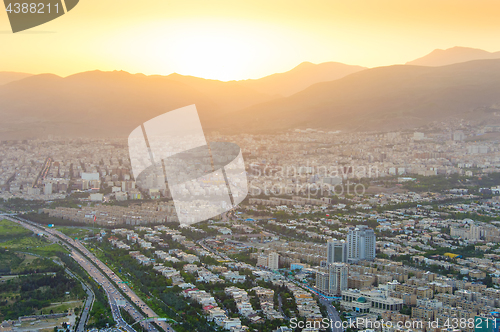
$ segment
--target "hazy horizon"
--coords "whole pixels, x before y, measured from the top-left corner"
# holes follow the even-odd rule
[[[118,68],[106,70],[96,68],[62,75],[53,72],[43,71],[37,73],[27,72],[19,72],[8,70],[0,70],[0,72],[7,72],[28,74],[32,75],[53,74],[65,78],[81,73],[98,71],[107,72],[118,72],[122,71],[133,75],[138,74],[142,74],[148,76],[154,76],[158,75],[163,76],[167,76],[177,74],[177,75],[200,78],[210,80],[215,80],[225,82],[253,80],[257,80],[276,74],[280,74],[289,72],[304,64],[318,65],[330,63],[337,63],[352,66],[359,66],[368,69],[374,68],[408,64],[408,62],[413,62],[422,58],[426,58],[435,51],[449,51],[456,48],[462,49],[484,51],[490,53],[490,54],[499,53],[500,51],[489,51],[481,49],[477,49],[465,46],[455,46],[448,49],[436,49],[432,50],[420,57],[414,59],[410,59],[404,63],[397,63],[372,67],[368,67],[353,63],[344,63],[333,60],[316,63],[309,61],[303,61],[286,70],[264,74],[264,76],[252,78],[230,79],[227,80],[214,78],[209,78],[177,72],[164,73],[155,73],[133,72],[123,69]],[[458,63],[463,61],[452,62],[454,63]],[[498,58],[500,58],[499,54]]]
[[[369,68],[404,63],[423,56],[435,49],[445,49],[456,46],[465,46],[493,52],[498,51],[496,30],[500,25],[496,17],[500,4],[494,1],[466,2],[445,1],[435,2],[429,0],[400,2],[395,0],[376,2],[365,0],[356,3],[318,0],[306,3],[292,3],[283,1],[240,3],[224,0],[206,3],[192,1],[174,2],[151,0],[138,7],[135,3],[126,3],[116,0],[110,0],[105,3],[88,0],[74,8],[70,14],[30,30],[14,34],[9,33],[9,25],[6,12],[0,11],[0,33],[5,51],[0,54],[0,71],[36,73],[52,73],[62,76],[95,69],[104,71],[119,70],[136,73],[167,75],[172,73],[226,81],[266,77],[271,74],[288,71],[303,62],[320,63],[332,61]]]

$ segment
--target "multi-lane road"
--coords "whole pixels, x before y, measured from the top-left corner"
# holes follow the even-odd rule
[[[88,286],[69,270],[66,267],[65,271],[66,273],[76,280],[80,281],[83,288],[86,291],[87,295],[87,299],[85,300],[84,307],[81,314],[79,323],[75,331],[78,332],[83,332],[85,331],[85,327],[88,320],[90,311],[92,306],[95,299],[95,295],[91,289]]]
[[[90,261],[86,259],[76,250],[72,250],[71,255],[75,261],[79,263],[89,274],[96,282],[102,286],[106,293],[110,306],[112,312],[113,318],[117,324],[117,327],[131,332],[134,331],[124,320],[121,315],[118,305],[122,300],[124,304],[129,301],[126,301],[116,288]],[[90,310],[89,306],[84,308],[87,310]],[[137,311],[135,315],[141,317]]]
[[[65,246],[71,253],[72,258],[79,263],[96,282],[102,286],[107,295],[114,320],[117,324],[117,327],[129,332],[135,331],[128,323],[126,323],[121,315],[120,306],[128,312],[136,322],[149,318],[158,317],[158,315],[131,290],[109,267],[104,264],[81,244],[81,243],[54,229],[45,228],[33,222],[21,218],[4,216],[8,219],[38,234],[43,233],[50,241],[59,243]],[[146,331],[156,332],[158,331],[156,327],[148,321],[143,321],[139,323]],[[155,323],[167,332],[174,332],[173,328],[166,322],[155,320]],[[122,293],[126,295],[136,306],[132,305],[129,300],[124,297]],[[136,309],[137,306],[146,316],[146,317]],[[87,305],[84,310],[88,312],[90,309]]]
[[[341,318],[340,317],[338,312],[334,306],[332,305],[331,301],[329,301],[324,298],[320,298],[320,303],[326,306],[329,321],[331,325],[331,328],[332,332],[340,332],[344,331]]]
[[[105,273],[109,277],[105,279],[109,282],[108,278],[112,280],[129,299],[149,318],[158,317],[158,316],[141,298],[137,296],[135,292],[116,275],[108,266],[103,263],[77,240],[74,240],[64,235],[71,244],[79,250]],[[139,320],[146,318],[137,312],[131,312],[131,309],[135,310],[130,304],[128,300],[124,308],[129,312],[136,321]],[[163,321],[155,321],[160,327],[166,331],[170,332],[174,331],[170,325]],[[142,322],[141,325],[149,330],[156,330],[150,322]],[[119,298],[116,298],[117,293],[112,293],[112,297],[119,301],[123,301],[125,300],[120,293]],[[50,231],[60,233],[54,230]]]

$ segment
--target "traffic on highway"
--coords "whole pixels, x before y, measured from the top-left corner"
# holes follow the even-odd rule
[[[120,307],[127,311],[133,319],[141,325],[145,330],[155,332],[159,330],[149,321],[144,319],[149,318],[164,330],[168,332],[174,332],[174,330],[166,321],[158,319],[158,315],[141,299],[137,296],[133,290],[126,284],[107,266],[103,263],[77,240],[75,240],[60,232],[54,229],[48,229],[31,221],[20,218],[8,217],[6,218],[36,233],[46,236],[50,241],[63,245],[71,252],[71,256],[98,284],[102,286],[106,293],[110,306],[113,317],[117,325],[116,327],[131,332],[135,331],[123,318],[120,311]],[[88,313],[92,309],[85,306],[84,311]],[[140,308],[144,315],[137,310],[136,308]],[[126,294],[127,299],[121,294]],[[130,303],[131,300],[135,306]]]

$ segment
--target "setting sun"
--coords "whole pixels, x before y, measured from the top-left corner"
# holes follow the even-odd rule
[[[96,69],[107,71],[120,70],[137,73],[169,75],[173,72],[205,78],[224,80],[237,80],[263,77],[274,73],[288,71],[303,62],[319,63],[333,61],[370,67],[404,63],[424,55],[437,48],[448,48],[460,45],[492,51],[497,51],[499,5],[497,1],[484,0],[479,4],[471,2],[416,0],[404,1],[390,0],[379,2],[365,0],[357,2],[314,0],[306,2],[268,1],[237,2],[230,0],[217,0],[206,2],[193,0],[177,1],[150,0],[141,7],[118,0],[86,0],[78,5],[70,14],[31,30],[14,35],[9,32],[9,22],[5,11],[0,11],[0,35],[4,52],[0,53],[0,69],[38,74],[48,72],[63,76]],[[36,61],[24,62],[28,54],[36,54]]]
[[[180,74],[227,81],[236,79],[257,78],[272,73],[277,66],[280,70],[288,70],[291,66],[279,67],[279,58],[293,51],[291,38],[279,29],[271,29],[263,25],[228,21],[210,21],[180,21],[167,24],[161,22],[132,27],[129,31],[119,31],[112,44],[107,43],[102,45],[108,52],[123,55],[123,63],[128,67],[137,67],[137,71],[154,74],[168,74],[174,71]]]

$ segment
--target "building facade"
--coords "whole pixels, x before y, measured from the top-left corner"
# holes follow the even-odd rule
[[[320,292],[325,294],[328,296],[339,296],[344,289],[345,291],[348,287],[348,265],[344,263],[332,263],[327,266],[327,268],[323,269],[316,274],[316,287]]]
[[[375,260],[375,255],[376,241],[375,234],[373,230],[364,225],[360,225],[350,229],[347,238],[347,258],[348,262],[356,262],[360,260]]]
[[[346,263],[347,261],[347,244],[345,241],[341,240],[331,240],[333,241],[328,241],[327,246],[327,265],[333,263]]]
[[[279,269],[279,254],[275,252],[271,252],[268,256],[268,262],[267,267],[270,269],[275,270]]]

